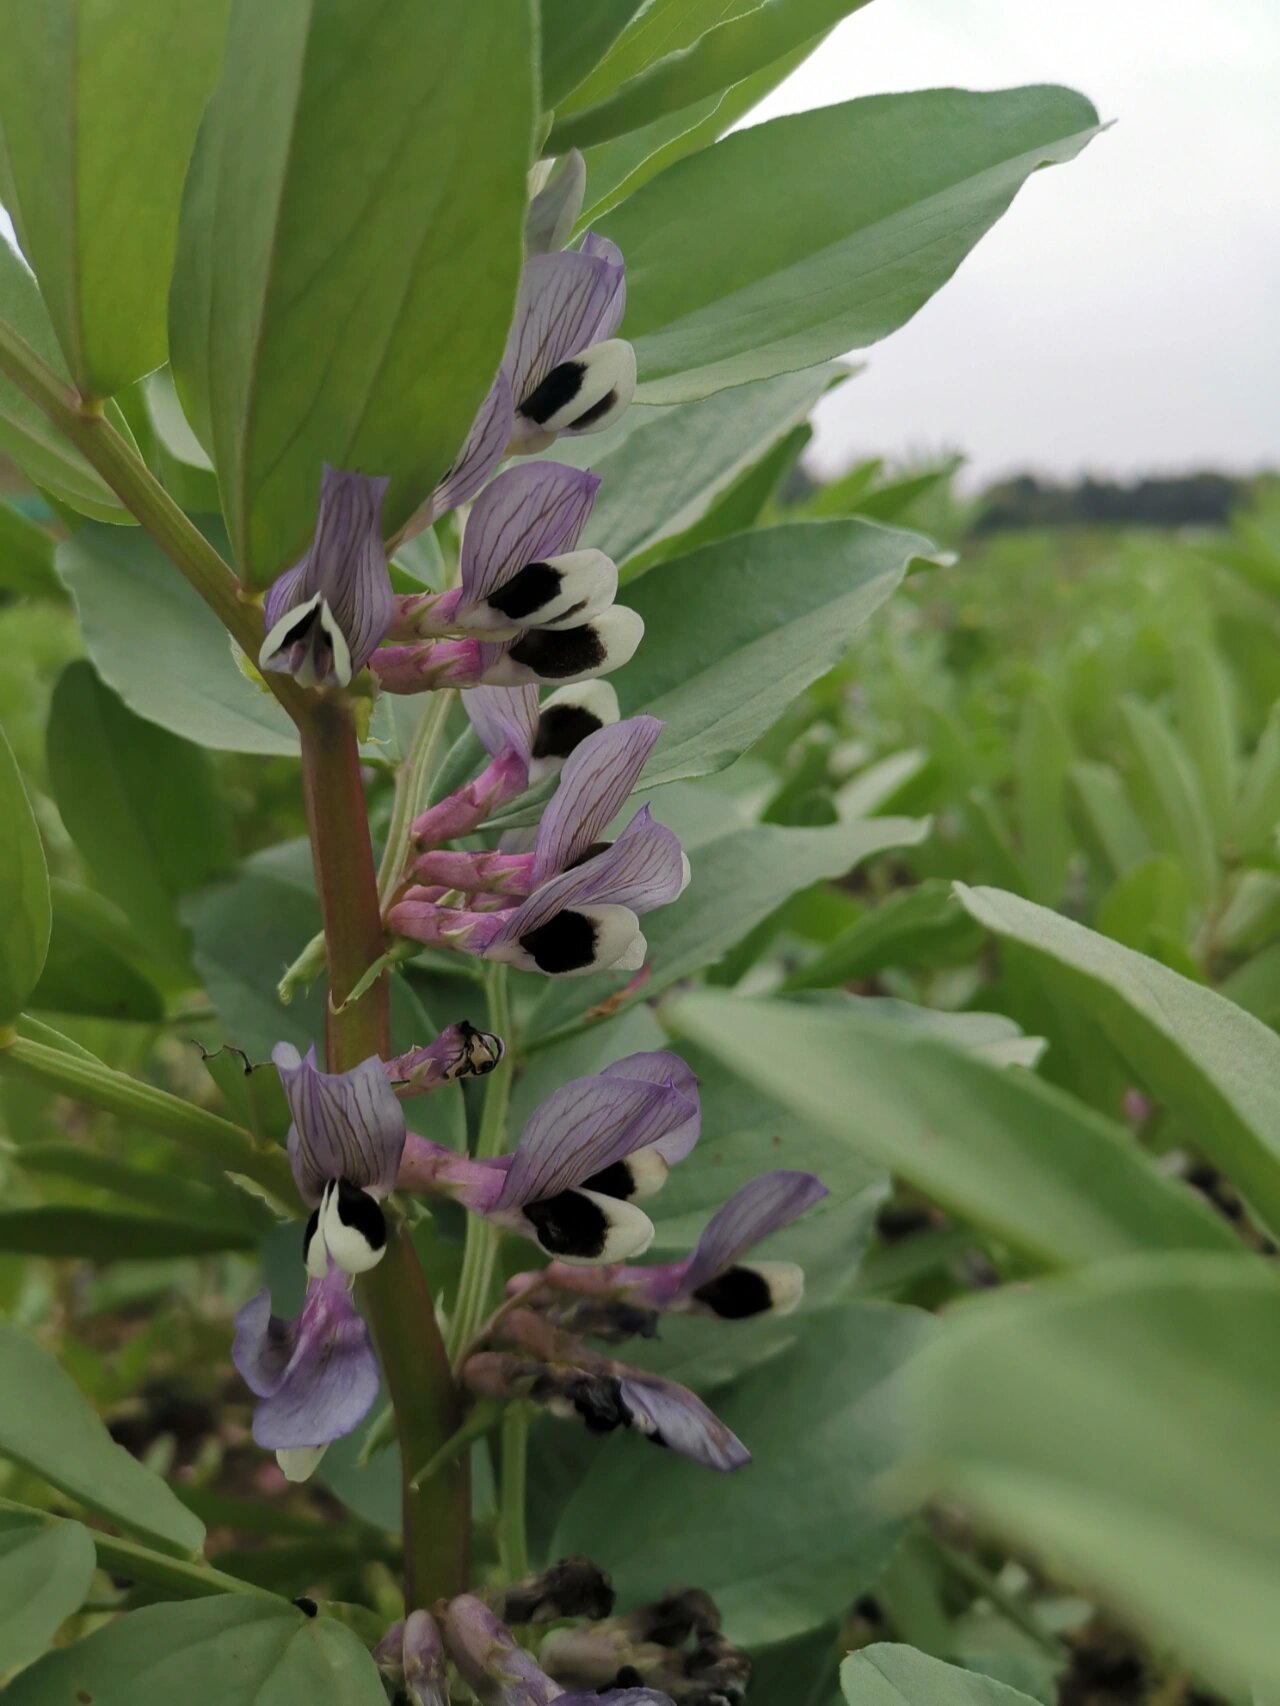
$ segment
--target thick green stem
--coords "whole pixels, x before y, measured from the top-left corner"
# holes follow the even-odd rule
[[[488,1026],[507,1043],[503,1061],[488,1075],[476,1148],[476,1158],[491,1159],[503,1150],[515,1052],[511,1031],[506,966],[496,964],[486,967],[485,983],[488,1007]],[[470,1216],[468,1224],[456,1306],[450,1334],[450,1351],[455,1360],[463,1348],[469,1345],[492,1306],[490,1298],[500,1234],[494,1226],[479,1216]]]
[[[378,875],[379,902],[385,910],[403,876],[408,853],[412,822],[426,808],[437,754],[455,693],[454,689],[444,689],[430,694],[406,754],[396,774],[394,801]]]
[[[297,1199],[287,1159],[276,1144],[258,1144],[248,1131],[219,1116],[96,1061],[16,1035],[0,1051],[0,1075],[23,1078],[157,1132],[213,1160],[227,1170],[247,1176],[286,1205]]]
[[[394,1410],[402,1458],[406,1605],[415,1608],[468,1586],[470,1509],[468,1465],[465,1455],[418,1488],[411,1484],[413,1475],[455,1433],[461,1420],[461,1405],[422,1269],[406,1227],[393,1228],[384,1260],[360,1281],[361,1299],[376,1342]],[[389,988],[385,973],[353,1001],[348,996],[385,948],[354,726],[344,703],[319,697],[299,721],[302,744],[304,796],[328,953],[327,1061],[331,1070],[346,1070],[373,1055],[389,1057]]]
[[[262,617],[255,605],[242,597],[241,586],[229,566],[162,487],[101,411],[100,405],[85,402],[71,386],[50,369],[12,328],[0,321],[0,370],[43,412],[84,457],[195,588],[250,658],[256,659],[262,636]],[[305,708],[305,696],[289,676],[269,675],[266,683],[292,716]]]

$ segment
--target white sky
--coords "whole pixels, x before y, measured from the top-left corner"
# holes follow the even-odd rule
[[[874,93],[950,85],[982,89],[1053,80],[1082,89],[1115,125],[1072,163],[1036,174],[954,277],[906,328],[868,352],[869,369],[821,408],[813,459],[827,472],[864,455],[965,450],[973,480],[1028,466],[1055,474],[1173,472],[1205,465],[1240,471],[1280,464],[1280,0],[876,0],[848,19],[749,121]]]

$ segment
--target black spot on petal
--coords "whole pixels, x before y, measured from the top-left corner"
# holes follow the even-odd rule
[[[313,1209],[306,1223],[303,1240],[303,1258],[305,1262],[313,1240],[318,1230],[320,1211],[319,1207]]]
[[[563,704],[548,706],[540,715],[532,749],[532,756],[537,759],[553,757],[567,758],[581,742],[603,726],[601,719],[581,705]]]
[[[535,1229],[542,1248],[553,1256],[569,1255],[594,1258],[603,1252],[609,1229],[609,1220],[601,1207],[577,1191],[570,1188],[542,1201],[526,1204],[522,1212]]]
[[[606,659],[606,647],[594,625],[587,623],[578,627],[560,630],[534,629],[524,634],[511,648],[509,655],[545,680],[557,680],[578,675],[599,667]]]
[[[537,425],[542,425],[571,403],[580,391],[586,371],[585,363],[571,359],[553,369],[532,392],[520,403],[518,412]]]
[[[635,1194],[636,1182],[631,1169],[625,1160],[620,1160],[582,1181],[582,1188],[619,1200],[628,1200]]]
[[[565,974],[591,965],[595,959],[597,936],[595,923],[583,914],[566,909],[544,924],[519,937],[520,946],[531,956],[539,970],[549,975]]]
[[[531,616],[543,609],[559,595],[563,579],[562,572],[543,562],[533,562],[520,569],[507,581],[488,596],[487,603],[501,614],[515,621]]]
[[[343,1178],[337,1185],[337,1211],[342,1224],[356,1231],[374,1251],[384,1247],[387,1237],[386,1220],[381,1208],[372,1195]]]
[[[579,430],[592,424],[600,419],[616,406],[618,392],[612,387],[603,397],[580,415],[570,422],[570,429]]]
[[[773,1305],[772,1292],[767,1280],[753,1269],[734,1266],[696,1290],[694,1296],[723,1319],[745,1319],[768,1311]]]

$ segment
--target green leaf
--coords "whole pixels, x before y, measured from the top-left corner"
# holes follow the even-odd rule
[[[200,596],[149,538],[90,523],[57,548],[57,569],[75,598],[85,643],[101,676],[135,713],[205,747],[238,752],[297,755],[297,730],[271,693],[247,679],[239,667],[227,632]]]
[[[784,524],[724,540],[658,566],[626,590],[625,601],[644,617],[647,638],[631,663],[613,677],[625,716],[644,710],[667,724],[644,778],[646,788],[724,768],[762,736],[803,691],[837,662],[855,633],[898,586],[910,560],[933,549],[923,538],[859,520]]]
[[[644,402],[677,402],[812,364],[873,343],[902,325],[942,285],[1036,167],[1072,158],[1098,132],[1096,112],[1082,96],[1050,86],[981,94],[942,90],[867,98],[778,119],[735,134],[662,173],[604,219],[599,228],[620,245],[628,261],[628,308],[623,330],[636,346]]]
[[[692,867],[692,882],[678,901],[647,916],[642,923],[648,943],[646,979],[627,1000],[646,999],[717,959],[789,896],[822,879],[843,876],[857,864],[887,849],[918,844],[928,831],[927,821],[883,817],[857,823],[795,829],[768,824],[737,826],[695,846],[682,829],[681,801],[668,793],[657,816],[680,833]],[[629,984],[629,974],[603,974],[560,983],[549,990],[535,1010],[534,1029],[540,1035]]]
[[[1061,898],[1072,848],[1065,803],[1066,781],[1072,754],[1069,734],[1058,707],[1045,697],[1043,690],[1032,694],[1023,708],[1015,750],[1015,777],[1019,838],[1022,860],[1035,899],[1053,905]]]
[[[1247,1010],[1273,1029],[1280,1023],[1280,940],[1271,943],[1231,972],[1220,986],[1220,993]]]
[[[204,1527],[162,1480],[115,1443],[71,1379],[47,1351],[14,1326],[0,1322],[0,1456],[11,1458],[111,1523],[162,1548],[182,1554],[196,1554],[203,1544]]]
[[[30,1003],[35,1009],[141,1022],[157,1022],[164,1017],[164,1003],[157,989],[133,963],[132,937],[124,920],[109,903],[92,890],[54,879],[52,883],[52,930],[47,958]]]
[[[62,599],[66,594],[53,568],[53,542],[49,534],[8,503],[0,503],[0,591],[23,597]]]
[[[49,1527],[29,1525],[0,1532],[0,1674],[30,1663],[47,1648],[63,1622],[82,1605],[96,1568],[96,1552],[88,1531],[78,1522],[68,1521]]]
[[[1244,852],[1274,851],[1277,840],[1277,827],[1280,823],[1280,700],[1273,707],[1256,749],[1247,766],[1241,787],[1234,825],[1234,838]]]
[[[1043,1265],[1073,1265],[1147,1247],[1229,1248],[1235,1237],[1228,1226],[1184,1186],[1165,1177],[1119,1128],[1032,1075],[1000,1066],[921,1033],[911,1034],[847,1003],[837,1009],[698,993],[677,998],[664,1012],[669,1026],[699,1043],[768,1096],[898,1175],[972,1224]]]
[[[951,1706],[1035,1706],[1029,1696],[1000,1682],[947,1663],[908,1646],[891,1643],[876,1643],[843,1660],[840,1677],[845,1700],[856,1706]]]
[[[606,54],[640,8],[642,0],[540,0],[540,63],[543,107],[554,108],[581,83]]]
[[[0,375],[0,447],[36,485],[79,513],[116,523],[128,523],[133,520],[92,467],[63,437],[39,408],[8,379]],[[10,326],[62,379],[67,377],[66,368],[36,282],[8,242],[0,240],[0,321]],[[112,403],[106,410],[108,420],[133,442],[119,409]]]
[[[1038,969],[1102,1029],[1148,1091],[1189,1125],[1199,1146],[1252,1203],[1273,1230],[1280,1228],[1280,1038],[1229,1000],[1136,953],[1054,913],[997,889],[956,887],[963,905],[983,926],[1030,952]]]
[[[718,1475],[664,1453],[661,1475],[646,1472],[640,1441],[618,1438],[596,1457],[562,1511],[550,1552],[607,1556],[620,1599],[627,1604],[656,1597],[677,1582],[694,1581],[717,1600],[728,1636],[755,1646],[782,1640],[829,1620],[876,1579],[898,1541],[900,1524],[885,1516],[874,1489],[896,1458],[900,1428],[895,1399],[901,1370],[930,1338],[935,1326],[921,1311],[860,1302],[816,1315],[797,1344],[715,1397],[716,1411],[750,1448],[754,1462],[738,1474]]]
[[[104,891],[122,908],[151,954],[168,969],[181,975],[188,963],[188,942],[174,905],[178,896],[215,876],[230,860],[229,829],[207,754],[169,732],[134,715],[100,679],[87,661],[76,661],[65,669],[53,694],[48,733],[48,765],[61,818]]]
[[[954,899],[950,884],[935,880],[893,894],[856,921],[785,980],[785,991],[830,987],[866,978],[891,966],[934,965],[971,955],[977,940],[972,925]]]
[[[1170,963],[1183,974],[1203,982],[1185,945],[1190,925],[1191,901],[1183,865],[1166,854],[1154,854],[1126,871],[1101,900],[1096,918],[1097,930],[1128,947]],[[1176,958],[1169,956],[1171,944]]]
[[[1163,720],[1142,702],[1128,697],[1120,704],[1132,752],[1135,799],[1155,842],[1182,862],[1193,893],[1203,903],[1208,903],[1216,892],[1220,878],[1212,824],[1204,792],[1184,748]]]
[[[1275,1426],[1280,1380],[1276,1360],[1259,1352],[1280,1334],[1280,1287],[1266,1265],[1243,1255],[1147,1257],[1112,1264],[1022,1292],[1005,1292],[965,1306],[914,1370],[910,1490],[940,1491],[965,1503],[1010,1539],[1051,1559],[1054,1573],[1079,1580],[1219,1684],[1280,1683],[1280,1637],[1273,1612],[1280,1585],[1280,1457]]]
[[[625,430],[568,441],[559,458],[591,469],[603,482],[581,543],[601,549],[621,564],[694,525],[736,478],[804,417],[844,370],[831,365],[769,380],[674,410],[633,408],[624,419]]]
[[[1113,768],[1107,765],[1081,760],[1070,766],[1069,779],[1084,837],[1117,878],[1151,852],[1151,842],[1133,808],[1121,777]]]
[[[40,977],[49,945],[51,918],[49,878],[39,832],[16,761],[4,733],[0,729],[0,821],[6,828],[0,843],[0,1025],[10,1024],[25,1006]]]
[[[224,73],[210,104],[186,185],[171,305],[171,364],[187,415],[216,464],[234,557],[255,584],[264,584],[298,554],[312,531],[322,462],[384,474],[392,480],[383,515],[389,532],[406,520],[454,458],[501,358],[522,261],[527,172],[534,115],[532,22],[530,1],[389,0],[372,15],[363,1],[233,0]]]
[[[1217,840],[1225,840],[1230,833],[1239,779],[1238,740],[1232,685],[1225,663],[1203,636],[1186,638],[1178,648],[1175,677],[1180,732],[1197,773]]]
[[[740,16],[759,4],[759,0],[648,0],[590,76],[572,91],[572,98],[562,103],[564,110],[575,111],[594,103],[662,57],[690,45],[727,18]]]
[[[0,1253],[81,1259],[94,1262],[168,1260],[230,1250],[254,1250],[260,1240],[256,1232],[242,1224],[200,1221],[70,1205],[47,1205],[29,1208],[0,1210]]]
[[[0,58],[0,107],[3,111],[3,199],[44,296],[73,380],[86,395],[107,396],[164,362],[166,353],[166,304],[183,180],[203,108],[216,78],[225,34],[228,0],[157,11],[140,0],[51,0],[33,7],[20,0],[0,0],[5,52]]]
[[[753,75],[824,33],[867,0],[763,0],[750,11],[715,26],[688,46],[657,60],[602,101],[583,107],[575,103],[573,112],[556,122],[547,140],[552,153],[570,147],[586,148],[656,121],[665,115],[687,107]]]
[[[81,1186],[108,1191],[119,1198],[191,1220],[237,1219],[260,1227],[264,1210],[250,1198],[228,1187],[220,1193],[192,1178],[173,1172],[133,1165],[85,1145],[52,1141],[22,1142],[12,1151],[12,1164],[34,1176],[69,1180]],[[178,1161],[177,1166],[188,1167],[190,1163]]]
[[[126,1615],[70,1647],[49,1655],[10,1684],[5,1706],[62,1706],[90,1696],[94,1706],[170,1706],[178,1698],[188,1706],[385,1706],[385,1694],[369,1652],[352,1632],[330,1617],[308,1617],[282,1599],[277,1603],[257,1596],[230,1594],[178,1604],[155,1605]]]

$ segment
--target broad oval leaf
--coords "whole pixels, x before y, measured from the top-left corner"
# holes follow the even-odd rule
[[[1280,1400],[1280,1365],[1261,1351],[1280,1335],[1280,1285],[1267,1265],[1243,1253],[1230,1256],[1149,1256],[1113,1263],[1058,1281],[973,1302],[954,1314],[940,1339],[913,1370],[908,1486],[912,1493],[934,1490],[963,1501],[1013,1541],[1042,1553],[1054,1570],[1094,1590],[1229,1690],[1252,1681],[1280,1685],[1280,1636],[1273,1611],[1280,1588],[1280,1452],[1274,1420]]]
[[[543,107],[554,108],[581,83],[606,54],[640,8],[642,0],[540,0],[540,70]]]
[[[308,1617],[284,1600],[248,1591],[176,1604],[155,1605],[127,1614],[72,1646],[53,1653],[20,1675],[6,1692],[6,1706],[42,1706],[91,1698],[94,1706],[172,1706],[177,1699],[189,1706],[385,1706],[386,1696],[370,1654],[352,1632],[329,1617]]]
[[[230,1250],[255,1250],[260,1239],[257,1231],[243,1225],[69,1205],[41,1205],[23,1209],[0,1209],[0,1253],[87,1260],[99,1264],[120,1261],[169,1260]]]
[[[746,1000],[707,992],[682,996],[667,1008],[668,1021],[774,1099],[897,1174],[980,1229],[1043,1265],[1070,1266],[1146,1248],[1225,1250],[1236,1241],[1231,1228],[1188,1189],[1165,1177],[1124,1131],[1028,1073],[1003,1067],[921,1033],[912,1035],[849,1004],[841,1008]]]
[[[322,462],[391,477],[384,515],[389,532],[407,518],[455,456],[501,358],[519,276],[534,103],[531,0],[392,0],[373,11],[362,1],[233,0],[224,72],[209,107],[188,177],[171,302],[171,365],[187,415],[215,463],[235,559],[256,584],[264,584],[299,553],[313,529]]]
[[[80,1607],[88,1591],[96,1566],[95,1547],[87,1529],[80,1522],[59,1520],[49,1526],[30,1524],[0,1532],[0,1674],[31,1662],[47,1648],[63,1621]]]
[[[676,402],[811,364],[872,344],[905,323],[946,280],[1038,166],[1069,160],[1098,132],[1097,114],[1086,98],[1065,89],[1037,86],[993,93],[940,90],[873,97],[785,117],[737,133],[668,169],[607,216],[598,228],[621,246],[628,263],[628,308],[623,330],[636,346],[643,401]]]
[[[0,23],[6,48],[0,59],[0,107],[3,111],[3,200],[40,285],[72,377],[83,393],[106,397],[162,363],[166,354],[166,305],[183,181],[200,117],[216,76],[222,52],[229,0],[204,0],[198,5],[158,8],[142,0],[0,0]]]
[[[153,723],[136,717],[99,678],[90,663],[77,660],[64,671],[53,694],[48,733],[48,764],[61,818],[104,891],[122,908],[151,955],[166,969],[180,976],[188,963],[188,939],[175,911],[176,896],[209,880],[230,862],[229,828],[207,754]]]
[[[1188,1122],[1200,1147],[1252,1203],[1273,1231],[1280,1229],[1280,1037],[1228,999],[1154,961],[1050,911],[997,889],[956,887],[961,902],[981,925],[1032,954],[1036,965],[1077,1002],[1082,1013],[1104,1027],[1109,1043],[1124,1057],[1145,1088]]]
[[[814,1315],[797,1343],[713,1398],[716,1412],[750,1448],[754,1461],[738,1474],[718,1475],[665,1453],[658,1476],[634,1455],[648,1449],[633,1438],[611,1438],[569,1496],[552,1543],[552,1556],[576,1552],[609,1559],[610,1572],[624,1604],[655,1598],[676,1583],[695,1582],[717,1600],[729,1637],[756,1646],[786,1639],[835,1616],[877,1578],[901,1536],[900,1524],[886,1514],[876,1484],[896,1460],[901,1429],[897,1400],[900,1374],[936,1331],[930,1316],[910,1308],[858,1302]],[[709,1335],[725,1332],[723,1324],[707,1321]]]
[[[185,1554],[198,1552],[204,1541],[204,1525],[178,1499],[165,1482],[114,1442],[73,1381],[47,1351],[15,1326],[0,1322],[0,1456],[11,1458],[118,1527],[165,1549]]]
[[[546,145],[553,153],[569,147],[585,148],[634,130],[685,108],[751,76],[826,32],[867,0],[763,0],[753,10],[720,23],[686,47],[657,60],[602,101],[577,109],[554,124]]]
[[[840,1675],[845,1700],[855,1706],[974,1706],[1036,1706],[1031,1697],[999,1681],[944,1662],[910,1646],[891,1643],[876,1643],[844,1659]]]
[[[30,1002],[35,1009],[141,1022],[157,1022],[164,1017],[164,1003],[153,983],[134,965],[133,943],[125,920],[103,897],[91,890],[56,879],[52,883],[52,930],[47,958]]]
[[[81,514],[116,523],[133,523],[131,517],[91,465],[74,449],[37,406],[7,378],[0,375],[0,447],[36,485]],[[0,316],[61,379],[68,375],[45,305],[34,279],[10,244],[0,238]],[[132,444],[132,437],[116,404],[107,405],[107,418]]]
[[[23,1010],[41,975],[49,944],[51,920],[50,886],[42,843],[17,763],[4,733],[0,729],[0,822],[5,826],[0,841],[0,1025],[9,1024]]]
[[[0,591],[27,597],[61,599],[66,595],[53,567],[53,540],[47,532],[9,503],[0,503]]]

